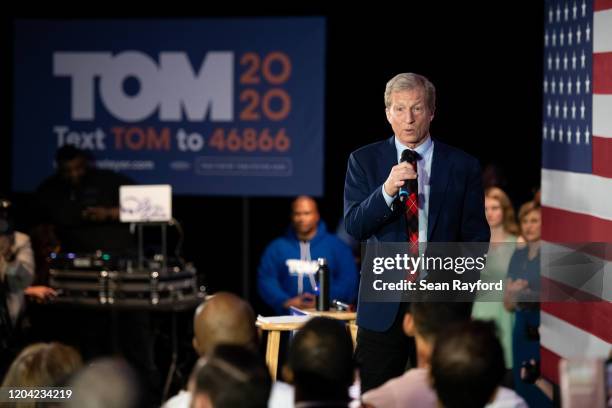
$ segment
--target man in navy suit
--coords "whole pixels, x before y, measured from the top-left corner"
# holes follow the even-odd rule
[[[344,214],[347,232],[360,241],[371,243],[408,241],[405,205],[398,200],[399,189],[410,180],[418,179],[418,242],[489,242],[490,232],[485,216],[480,166],[477,159],[457,149],[432,139],[429,130],[435,111],[435,87],[428,79],[418,74],[404,73],[396,76],[387,83],[385,93],[386,116],[394,132],[393,137],[363,147],[353,152],[349,157],[344,194]],[[402,321],[407,303],[395,302],[364,302],[362,286],[359,295],[357,322],[358,326],[356,358],[360,368],[362,392],[380,386],[389,379],[404,373],[409,356],[414,358],[414,343],[402,333]],[[404,149],[415,150],[418,158],[415,168],[407,162],[399,162]]]

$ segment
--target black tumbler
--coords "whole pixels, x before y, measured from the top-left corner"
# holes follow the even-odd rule
[[[330,307],[330,294],[329,273],[329,269],[325,258],[318,258],[318,269],[317,273],[318,283],[318,289],[319,289],[317,298],[316,307],[316,311],[329,311]]]

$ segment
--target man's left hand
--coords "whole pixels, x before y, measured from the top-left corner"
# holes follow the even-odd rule
[[[39,303],[43,303],[49,301],[57,296],[57,292],[53,288],[45,286],[29,286],[24,290],[25,295],[31,298]]]

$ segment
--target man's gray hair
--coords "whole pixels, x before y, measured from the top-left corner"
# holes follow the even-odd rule
[[[432,114],[435,110],[435,101],[436,97],[435,86],[425,77],[421,75],[413,73],[402,73],[397,75],[387,82],[384,97],[386,109],[391,107],[391,99],[392,93],[400,91],[409,90],[419,88],[424,89],[427,106]]]
[[[134,371],[125,360],[113,358],[103,358],[94,361],[82,370],[69,382],[68,387],[73,390],[73,395],[67,400],[66,407],[71,408],[105,408],[109,407],[118,408],[134,408],[140,406],[140,400],[143,396],[139,387],[138,380]]]

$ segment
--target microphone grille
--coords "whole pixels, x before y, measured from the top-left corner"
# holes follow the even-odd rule
[[[400,161],[405,162],[403,161],[410,162],[416,162],[419,156],[415,151],[408,149],[406,149],[402,152]]]

